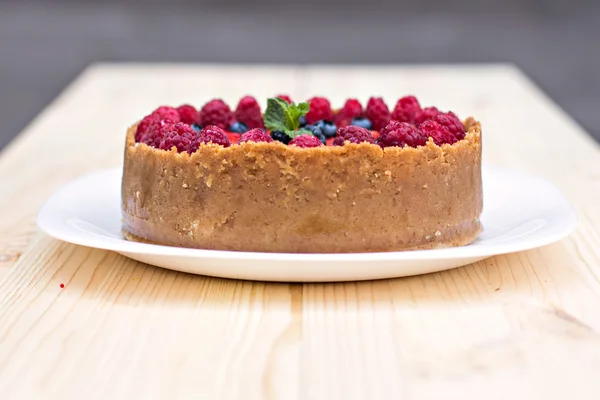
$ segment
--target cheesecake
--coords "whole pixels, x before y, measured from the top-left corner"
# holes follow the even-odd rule
[[[121,190],[124,237],[129,240],[169,246],[215,250],[290,253],[345,253],[402,251],[464,246],[474,241],[482,229],[481,124],[471,117],[461,121],[452,112],[442,112],[433,107],[423,108],[413,96],[401,97],[393,111],[381,106],[382,99],[372,98],[364,111],[357,100],[349,99],[341,109],[332,110],[325,98],[314,98],[305,103],[296,104],[282,96],[268,99],[265,113],[261,112],[256,100],[250,108],[246,96],[233,111],[221,100],[213,100],[199,110],[187,105],[175,108],[164,105],[129,127],[126,134]]]

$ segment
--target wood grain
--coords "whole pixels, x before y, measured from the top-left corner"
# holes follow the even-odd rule
[[[600,149],[579,127],[512,66],[302,67],[191,65],[99,65],[92,67],[27,128],[23,135],[0,157],[0,175],[3,189],[0,193],[0,261],[6,273],[0,288],[0,392],[3,398],[85,399],[126,398],[280,399],[431,399],[435,398],[488,399],[597,399],[600,395],[600,381],[595,377],[600,364],[600,171]],[[575,207],[581,222],[574,234],[561,242],[535,250],[500,256],[450,271],[401,279],[339,284],[265,284],[194,276],[148,266],[110,252],[66,244],[36,232],[34,218],[38,208],[56,188],[78,174],[121,163],[124,127],[158,103],[200,103],[217,95],[231,102],[247,92],[262,98],[284,91],[299,99],[314,94],[327,94],[335,104],[351,94],[365,100],[371,94],[380,94],[390,102],[402,94],[413,92],[425,102],[479,117],[484,127],[484,162],[533,172],[555,183]]]

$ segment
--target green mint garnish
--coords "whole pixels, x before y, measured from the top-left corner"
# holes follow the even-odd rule
[[[265,127],[272,131],[283,131],[291,138],[304,134],[313,134],[307,130],[299,130],[300,121],[300,117],[305,115],[309,109],[309,103],[303,103],[297,104],[293,103],[289,104],[284,100],[277,98],[269,98],[267,101],[267,108],[263,116]]]
[[[310,131],[305,129],[297,129],[295,130],[285,130],[285,132],[289,137],[293,139],[294,138],[301,135],[312,135],[314,134]]]
[[[269,98],[267,101],[267,108],[263,116],[264,122],[265,127],[270,130],[285,131],[286,127],[285,124],[286,116],[285,107],[282,103],[288,104],[281,99]]]

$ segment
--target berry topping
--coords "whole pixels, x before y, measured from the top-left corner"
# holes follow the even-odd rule
[[[321,143],[326,144],[326,138],[321,129],[316,125],[306,125],[303,129],[307,130],[311,132],[313,136],[315,136]]]
[[[233,114],[226,103],[219,99],[214,99],[204,105],[200,112],[199,124],[203,126],[215,125],[223,129],[227,129],[232,121]]]
[[[439,146],[446,143],[451,144],[455,143],[457,139],[447,128],[432,120],[428,120],[420,124],[418,127],[424,135],[433,138],[434,143]]]
[[[333,145],[338,146],[343,146],[347,140],[351,143],[363,143],[361,142],[375,143],[375,139],[369,130],[358,126],[347,126],[339,129],[336,137],[333,142]]]
[[[387,106],[381,97],[377,98],[371,97],[367,104],[366,113],[366,117],[371,121],[373,129],[378,131],[385,127],[389,123],[391,119],[391,115],[389,110]]]
[[[464,126],[457,116],[451,112],[447,113],[440,113],[433,118],[433,122],[434,121],[443,126],[447,128],[449,132],[455,136],[457,140],[462,140],[465,136],[465,130]]]
[[[248,127],[243,123],[236,121],[234,122],[233,122],[229,128],[229,131],[233,133],[243,133],[248,131]]]
[[[191,126],[191,128],[195,130],[196,132],[200,132],[202,128],[199,124],[195,123],[194,122]]]
[[[197,122],[199,118],[199,113],[196,108],[188,104],[184,104],[177,108],[177,109],[181,122],[191,125]]]
[[[183,152],[188,150],[191,142],[198,134],[188,125],[184,123],[177,123],[175,124],[170,124],[163,126],[162,131],[163,129],[164,134],[158,148],[162,150],[170,150],[175,146],[178,152]]]
[[[381,148],[394,146],[405,147],[405,146],[414,147],[425,145],[427,138],[423,133],[407,122],[392,121],[381,130],[377,142]]]
[[[161,142],[167,131],[165,128],[169,126],[173,125],[173,121],[162,119],[161,120],[159,116],[158,119],[152,122],[147,128],[140,136],[139,142],[144,143],[149,146],[153,147],[158,148]]]
[[[272,139],[276,141],[283,142],[281,143],[287,144],[289,143],[291,139],[285,132],[281,131],[272,131],[271,134]]]
[[[293,103],[292,102],[291,97],[287,95],[277,95],[276,97],[285,101],[289,104]]]
[[[337,114],[335,117],[335,121],[337,126],[341,127],[349,125],[353,119],[361,117],[363,113],[363,109],[361,103],[356,99],[348,99],[345,103],[343,107]]]
[[[303,127],[307,125],[307,121],[305,116],[303,115],[299,117],[299,127]]]
[[[298,147],[305,148],[309,148],[322,146],[323,144],[316,136],[310,135],[306,134],[308,135],[300,135],[296,137],[289,142],[289,145],[294,145]]]
[[[351,121],[350,125],[356,126],[369,130],[373,129],[372,128],[372,124],[369,119],[365,118],[356,118]]]
[[[329,100],[323,97],[314,97],[308,101],[310,106],[308,113],[306,115],[306,119],[309,124],[313,124],[321,120],[333,121],[333,114]]]
[[[328,121],[322,120],[320,121],[319,121],[315,124],[321,131],[326,138],[331,138],[335,136],[337,132],[337,126],[333,123]]]
[[[135,141],[137,142],[141,142],[142,141],[142,137],[146,132],[148,128],[152,123],[160,121],[161,119],[160,115],[155,113],[146,116],[141,120],[136,129],[135,137]]]
[[[418,124],[428,120],[432,119],[441,112],[435,107],[427,107],[416,113],[416,115],[414,119],[414,123]]]
[[[230,142],[229,138],[223,129],[217,126],[209,125],[202,129],[198,135],[191,141],[188,151],[190,154],[195,152],[199,148],[200,144],[205,143],[212,143],[220,145],[224,147],[230,147]]]
[[[172,121],[175,123],[180,122],[180,116],[178,110],[172,107],[168,106],[163,106],[159,107],[155,110],[152,112],[158,114],[161,118],[162,119],[167,119]]]
[[[243,134],[242,134],[238,142],[238,143],[242,143],[250,141],[257,142],[272,142],[273,140],[263,129],[259,128],[255,128]]]
[[[413,123],[417,114],[421,111],[421,107],[417,99],[413,96],[407,96],[398,100],[398,101],[393,111],[391,116],[392,120],[396,120],[402,122],[406,122]]]
[[[235,116],[236,120],[246,125],[250,129],[256,128],[260,128],[264,127],[263,119],[261,111],[260,106],[254,97],[250,96],[245,96],[239,102],[235,112]]]

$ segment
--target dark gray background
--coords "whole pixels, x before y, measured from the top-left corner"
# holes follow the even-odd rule
[[[30,1],[0,0],[0,148],[7,144],[30,120],[92,61],[155,61],[321,63],[350,63],[513,62],[521,68],[593,135],[600,139],[600,1],[535,0],[515,1],[438,0],[410,1],[378,0],[348,1],[300,0],[151,1]]]

